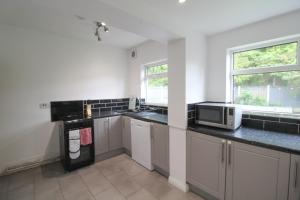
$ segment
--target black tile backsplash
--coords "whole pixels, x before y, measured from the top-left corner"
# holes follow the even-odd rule
[[[264,124],[264,130],[280,132],[283,132],[293,134],[298,134],[298,126],[300,125],[287,123],[282,123],[267,121],[265,121]]]
[[[254,119],[242,119],[242,126],[248,127],[250,128],[259,129],[263,130],[264,126],[264,122],[260,120]]]
[[[254,115],[247,115],[252,119],[263,120],[272,121],[279,122],[279,118],[277,117],[266,116]]]
[[[242,115],[242,126],[248,127],[251,128],[264,130],[294,134],[300,134],[300,119],[295,119],[283,117],[271,116],[265,115],[261,115],[249,113],[247,112],[247,113]],[[188,124],[194,124],[195,122],[195,115],[196,111],[195,108],[195,104],[199,104],[197,103],[193,104],[188,104],[187,107]]]
[[[105,99],[93,100],[89,100],[85,101],[85,110],[86,108],[86,104],[91,104],[93,110],[97,110],[94,112],[102,112],[115,111],[119,111],[128,110],[129,102],[129,98],[121,98],[117,99]]]

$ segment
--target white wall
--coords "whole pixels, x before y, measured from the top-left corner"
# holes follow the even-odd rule
[[[124,97],[128,95],[127,91],[128,87],[127,82],[128,72],[127,51],[104,45],[90,41],[82,41],[61,37],[57,35],[5,26],[0,26],[0,130],[0,170],[9,166],[21,164],[30,161],[53,158],[59,155],[58,136],[55,132],[54,124],[50,122],[50,109],[43,110],[39,109],[39,104],[43,102],[49,102],[55,100],[69,100],[103,98],[117,98]]]
[[[131,58],[130,55],[131,50],[128,51],[129,61],[129,95],[131,96],[135,96],[140,97],[141,95],[141,76],[143,66],[150,63],[168,59],[167,58],[167,45],[158,42],[152,41],[148,41],[140,45],[135,48],[137,51],[137,58]]]
[[[186,103],[194,103],[198,102],[205,101],[206,90],[206,86],[207,54],[207,41],[205,35],[197,34],[193,33],[186,37]]]
[[[186,179],[186,122],[187,118],[186,107],[186,45],[186,39],[180,39],[178,40],[170,41],[168,45],[168,62],[169,68],[168,73],[169,79],[168,94],[169,98],[168,105],[168,119],[170,144],[169,148],[170,156],[170,171],[169,182],[181,189],[185,191],[187,190]]]
[[[300,16],[300,11],[296,11],[288,14],[276,17],[263,21],[226,32],[215,35],[208,38],[208,60],[207,89],[207,100],[214,101],[230,101],[230,94],[225,92],[230,88],[229,74],[229,70],[226,70],[226,50],[229,48],[253,43],[283,37],[300,33],[300,28],[299,24]]]

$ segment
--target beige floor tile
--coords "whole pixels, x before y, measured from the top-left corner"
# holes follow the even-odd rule
[[[33,200],[34,198],[34,185],[32,184],[27,184],[29,185],[24,185],[12,190],[8,191],[8,200]]]
[[[112,185],[100,172],[96,171],[82,176],[82,178],[84,182],[87,186],[89,190],[94,196],[112,187]]]
[[[130,177],[125,171],[121,171],[119,172],[109,176],[106,176],[106,177],[112,184],[116,184],[116,183],[124,181],[130,179]]]
[[[84,190],[79,191],[75,191],[71,193],[67,194],[63,193],[64,199],[67,200],[95,200],[95,199],[91,193],[89,193],[89,191],[84,189]]]
[[[111,189],[106,190],[103,192],[97,195],[96,195],[95,199],[98,200],[125,200],[125,197],[121,195],[121,193],[114,188],[109,188]]]
[[[120,191],[123,196],[125,196],[125,197],[130,195],[136,192],[141,189],[141,186],[136,183],[135,181],[128,179],[127,180],[113,184],[116,188],[116,189]]]
[[[35,194],[35,200],[64,200],[63,197],[63,195],[59,187],[57,188],[53,188],[48,190],[36,191]]]
[[[156,176],[152,173],[148,171],[147,172],[143,172],[132,177],[137,183],[143,187],[147,186],[145,185],[150,185],[154,184],[158,181],[159,181],[158,177]]]
[[[156,200],[158,199],[154,197],[151,193],[144,189],[142,189],[133,194],[127,197],[128,200]]]
[[[21,172],[17,173],[10,176],[9,177],[8,189],[9,191],[17,189],[20,187],[24,187],[22,186],[33,184],[34,180],[34,177],[37,172],[35,171],[37,170],[27,170],[29,171]]]
[[[163,197],[165,195],[170,192],[173,188],[167,183],[163,183],[163,182],[158,181],[154,184],[148,185],[145,186],[146,191],[147,190],[153,195],[157,198]]]
[[[8,176],[4,176],[0,177],[0,198],[1,200],[5,200],[7,199],[8,185],[8,180],[9,180]]]
[[[83,176],[91,173],[99,172],[99,170],[94,166],[96,165],[91,165],[93,166],[88,166],[78,170],[79,175]]]
[[[79,194],[88,192],[87,186],[83,183],[83,181],[79,175],[77,174],[69,174],[69,175],[64,177],[59,180],[61,191],[62,189],[63,196],[67,199],[71,199],[69,198],[74,197],[74,194]],[[75,196],[76,198],[76,195]]]
[[[105,177],[113,175],[122,171],[122,169],[116,165],[109,163],[105,163],[107,164],[98,165],[97,167],[103,175],[107,176]]]
[[[189,200],[205,200],[205,199],[194,193],[190,192],[189,192],[186,194]]]
[[[123,169],[129,176],[134,176],[143,172],[145,172],[148,170],[146,169],[140,165],[136,163],[133,162]]]
[[[188,200],[188,198],[185,193],[177,189],[173,189],[161,195],[159,199],[162,200]]]

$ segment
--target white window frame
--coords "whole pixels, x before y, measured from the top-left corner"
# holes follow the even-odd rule
[[[157,74],[148,75],[147,72],[148,70],[146,69],[153,67],[163,65],[167,65],[168,67],[168,63],[167,60],[163,60],[159,61],[150,63],[144,65],[143,74],[144,78],[143,80],[143,84],[142,88],[145,90],[141,93],[144,94],[145,102],[146,104],[162,106],[166,106],[167,104],[162,103],[158,103],[148,102],[147,99],[148,99],[147,94],[148,94],[147,91],[148,80],[152,78],[164,78],[164,77],[168,78],[168,72],[161,73]]]
[[[300,35],[296,35],[283,38],[261,42],[243,46],[231,48],[227,50],[227,58],[229,58],[230,71],[229,76],[230,74],[230,101],[234,103],[234,75],[246,75],[266,73],[282,72],[295,71],[300,71]],[[298,42],[297,57],[297,64],[293,65],[272,66],[256,68],[238,69],[234,69],[234,53],[258,49],[261,48],[274,46],[284,44],[292,43],[294,42]],[[273,112],[278,113],[282,113],[287,112],[291,113],[292,111],[288,111],[279,107],[271,107],[257,106],[241,105],[243,110],[250,111]]]

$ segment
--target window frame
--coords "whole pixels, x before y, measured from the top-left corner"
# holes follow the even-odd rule
[[[168,71],[163,73],[153,74],[150,75],[147,73],[149,68],[163,65],[167,65],[169,68],[168,63],[168,61],[166,60],[162,60],[160,61],[154,62],[147,64],[144,65],[143,70],[143,77],[144,75],[143,82],[144,86],[141,88],[144,88],[144,92],[145,104],[151,105],[166,106],[168,105],[168,99],[166,104],[164,103],[157,103],[149,102],[147,101],[148,97],[147,98],[148,81],[149,79],[158,78],[168,78]]]
[[[234,103],[234,76],[239,75],[247,75],[267,73],[283,72],[296,71],[300,71],[300,35],[295,35],[297,36],[293,36],[272,40],[266,41],[238,47],[231,48],[227,50],[227,55],[229,59],[228,63],[230,68],[229,78],[230,82],[230,101]],[[259,49],[262,48],[275,46],[285,44],[293,43],[297,42],[298,44],[296,56],[297,64],[289,65],[270,66],[254,68],[240,69],[234,69],[234,53],[242,52],[246,51]],[[260,106],[246,105],[238,104],[244,108],[244,110],[252,111],[256,111],[258,110],[264,112],[264,111],[269,112],[278,112],[275,106],[272,110],[270,106]],[[256,107],[258,109],[252,109]]]

